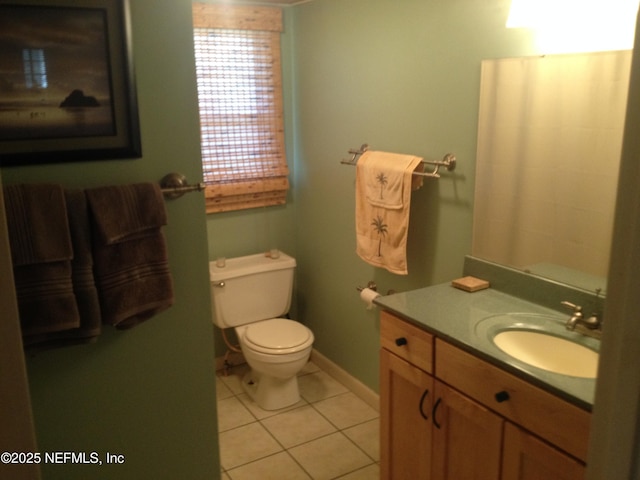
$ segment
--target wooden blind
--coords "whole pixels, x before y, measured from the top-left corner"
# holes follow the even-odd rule
[[[195,3],[193,7],[194,23],[194,37],[201,130],[202,158],[207,209],[209,213],[281,204],[285,203],[288,186],[288,170],[285,153],[280,50],[280,33],[282,29],[282,12],[279,8],[219,5]]]

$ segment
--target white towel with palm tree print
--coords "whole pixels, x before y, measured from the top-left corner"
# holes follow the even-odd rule
[[[408,273],[406,254],[406,248],[412,185],[412,172],[421,165],[422,158],[414,156],[373,151],[367,151],[358,160],[356,168],[356,220],[357,254],[365,261],[374,266],[385,268],[393,273],[404,275]]]

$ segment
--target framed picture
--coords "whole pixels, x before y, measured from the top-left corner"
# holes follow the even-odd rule
[[[14,166],[42,163],[141,157],[141,145],[132,54],[128,0],[0,0],[0,166]]]

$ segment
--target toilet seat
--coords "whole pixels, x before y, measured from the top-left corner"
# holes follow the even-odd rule
[[[310,347],[314,340],[312,332],[305,326],[295,321],[281,318],[266,320],[248,325],[244,331],[243,339],[247,347],[257,352],[274,355],[279,355],[298,352]]]

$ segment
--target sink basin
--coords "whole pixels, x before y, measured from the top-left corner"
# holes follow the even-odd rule
[[[476,324],[475,331],[477,335],[489,341],[502,352],[521,363],[558,374],[576,377],[594,379],[597,375],[599,341],[565,329],[565,317],[537,314],[515,313],[493,315],[485,318]]]
[[[578,377],[595,378],[597,374],[598,353],[591,349],[571,340],[532,330],[507,330],[496,334],[493,340],[496,346],[509,355],[532,366],[556,373]]]

